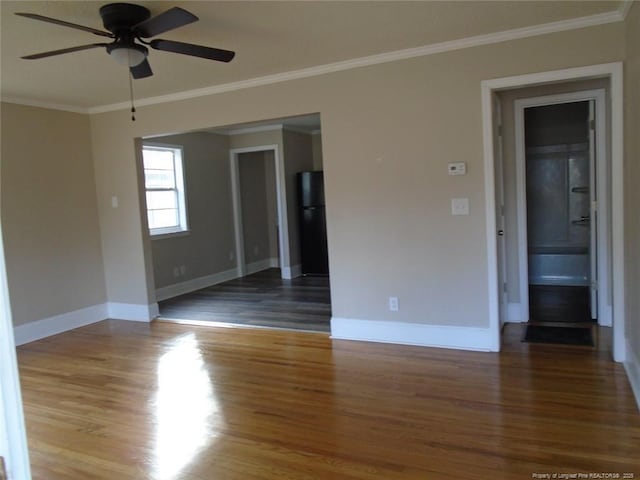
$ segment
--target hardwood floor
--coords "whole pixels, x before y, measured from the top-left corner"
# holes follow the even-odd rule
[[[199,321],[311,331],[329,332],[331,312],[329,281],[329,277],[315,276],[299,277],[289,280],[280,279],[280,269],[269,269],[249,276],[229,281],[174,298],[159,302],[160,318],[188,321]]]
[[[626,472],[640,476],[640,416],[622,366],[612,362],[604,341],[598,348],[521,344],[521,325],[506,325],[503,352],[499,354],[332,340],[324,335],[278,330],[206,327],[160,322],[105,321],[19,347],[18,355],[34,479],[162,480],[333,479],[371,480],[532,479],[534,474]]]
[[[538,323],[543,322],[547,323],[552,322],[562,323],[566,326],[567,323],[593,323],[591,318],[590,305],[589,288],[577,286],[535,285],[529,285],[529,300],[530,322],[534,322]]]

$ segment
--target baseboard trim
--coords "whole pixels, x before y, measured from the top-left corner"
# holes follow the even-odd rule
[[[106,304],[99,304],[70,312],[38,320],[14,327],[15,345],[21,345],[70,330],[104,320],[108,317]]]
[[[302,275],[302,266],[299,264],[288,267],[282,267],[282,278],[287,279],[297,278],[298,277]]]
[[[107,305],[108,318],[113,319],[125,320],[132,321],[149,322],[159,315],[158,303],[147,304],[133,304],[109,302]]]
[[[238,277],[237,269],[232,269],[205,276],[170,285],[156,289],[156,301],[160,301],[164,300],[188,293],[220,283],[234,279]]]
[[[246,265],[246,274],[249,275],[271,268],[272,268],[273,259],[269,258],[250,263]]]
[[[480,351],[493,351],[491,328],[447,326],[430,325],[399,322],[364,320],[331,317],[331,338],[336,339],[353,340],[444,348]]]
[[[505,322],[510,323],[522,323],[527,321],[527,319],[523,318],[522,311],[522,307],[520,303],[507,303],[507,309]]]
[[[607,327],[612,327],[613,311],[612,307],[611,305],[607,305],[602,309],[603,317],[604,318],[598,318],[598,323],[600,326]]]
[[[626,343],[626,359],[624,363],[625,370],[635,397],[638,408],[640,411],[640,358],[634,350],[627,338]]]

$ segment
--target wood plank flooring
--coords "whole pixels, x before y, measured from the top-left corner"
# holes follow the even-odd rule
[[[315,276],[298,277],[290,280],[281,279],[279,269],[269,269],[249,276],[229,281],[174,298],[159,302],[160,318],[188,321],[212,322],[310,331],[329,332],[331,312],[329,281],[329,277]]]
[[[537,322],[556,322],[565,324],[570,323],[582,323],[580,322],[592,323],[590,308],[589,288],[577,286],[535,285],[529,285],[529,300],[530,322]]]
[[[640,479],[640,416],[622,366],[611,361],[606,340],[596,348],[521,344],[521,325],[506,326],[503,352],[499,354],[332,340],[326,335],[278,330],[206,327],[160,322],[103,321],[17,348],[34,479],[59,480],[153,480],[343,479],[347,480],[532,479],[534,474],[628,472]]]

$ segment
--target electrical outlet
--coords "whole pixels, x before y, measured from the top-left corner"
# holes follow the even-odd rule
[[[389,311],[395,312],[399,311],[399,306],[398,297],[392,297],[389,297]]]
[[[181,275],[185,275],[186,271],[186,267],[185,265],[181,265],[180,268],[180,273]]]
[[[176,279],[180,274],[180,270],[179,267],[175,266],[173,270],[173,274]]]

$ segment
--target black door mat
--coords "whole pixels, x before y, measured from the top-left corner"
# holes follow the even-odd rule
[[[592,332],[592,328],[575,328],[550,326],[528,325],[525,330],[522,340],[523,342],[534,343],[560,344],[573,345],[594,346],[594,341]]]

